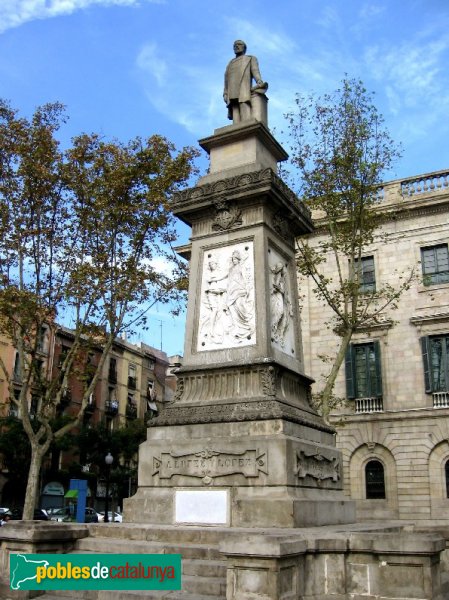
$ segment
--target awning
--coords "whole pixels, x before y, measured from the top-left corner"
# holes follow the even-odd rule
[[[157,406],[154,402],[148,401],[147,404],[149,409],[154,410],[152,411],[158,412],[158,410]]]
[[[68,490],[65,495],[64,497],[67,498],[77,498],[78,496],[78,490],[76,489],[72,489],[74,490]]]

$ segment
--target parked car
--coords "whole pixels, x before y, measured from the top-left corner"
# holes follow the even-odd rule
[[[65,507],[66,508],[61,508],[54,511],[50,514],[50,520],[61,522],[69,522],[75,520],[75,515],[72,515],[69,508]],[[85,509],[85,523],[97,523],[99,520],[99,515],[93,508],[87,507]]]
[[[108,511],[108,516],[109,522],[122,522],[122,516],[120,513]],[[105,511],[101,511],[98,515],[99,519],[99,522],[104,522]]]
[[[8,511],[12,520],[22,520],[23,507],[15,507]],[[34,512],[33,520],[37,520],[48,521],[49,517],[44,509],[35,509]]]
[[[52,508],[47,508],[45,509],[49,517],[50,519],[51,517],[51,515],[55,513],[55,512],[60,510],[62,508],[60,507],[50,507]]]
[[[70,512],[68,508],[66,507],[62,507],[64,508],[59,508],[55,510],[50,513],[49,518],[50,520],[55,521],[62,522],[66,517],[70,516]]]

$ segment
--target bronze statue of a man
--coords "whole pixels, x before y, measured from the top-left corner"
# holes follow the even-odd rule
[[[254,92],[264,93],[268,87],[268,84],[263,82],[260,73],[257,58],[246,54],[247,47],[244,41],[236,40],[233,46],[236,57],[229,62],[225,71],[224,90],[223,97],[228,109],[228,118],[237,123],[248,120],[252,118],[251,93]],[[253,80],[255,80],[256,85],[252,87]]]

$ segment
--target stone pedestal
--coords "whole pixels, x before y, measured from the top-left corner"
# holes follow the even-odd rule
[[[186,490],[202,491],[205,496],[194,496],[205,508],[217,498],[209,490],[222,490],[225,505],[219,514],[204,517],[232,527],[294,527],[350,522],[354,520],[354,505],[343,497],[340,453],[335,448],[334,430],[325,424],[310,404],[310,379],[304,374],[295,264],[295,237],[312,231],[310,215],[301,202],[276,174],[277,163],[288,156],[263,124],[255,120],[215,130],[214,135],[199,142],[210,154],[210,171],[195,187],[176,194],[174,213],[192,228],[191,245],[180,250],[190,261],[189,297],[183,366],[179,371],[175,401],[150,423],[147,441],[141,446],[139,458],[139,488],[136,495],[125,503],[125,520],[170,524],[179,522],[179,514],[188,514],[188,506],[176,507],[187,500]]]

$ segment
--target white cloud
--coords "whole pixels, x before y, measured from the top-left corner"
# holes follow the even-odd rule
[[[424,40],[421,36],[416,36],[412,39],[395,47],[380,45],[368,47],[363,58],[373,78],[383,86],[388,103],[388,110],[401,120],[403,130],[407,136],[425,135],[433,124],[446,122],[449,103],[449,78],[445,66],[449,57],[449,36],[445,34],[439,37],[433,35]]]
[[[63,15],[68,15],[78,10],[86,8],[93,5],[110,6],[114,5],[127,6],[139,5],[139,0],[1,0],[0,7],[0,33],[7,30],[21,25],[26,22],[38,19],[45,19]],[[146,2],[159,3],[163,3],[165,0],[143,0]]]
[[[224,103],[221,105],[222,95],[222,78],[218,76],[213,64],[208,64],[205,60],[198,61],[197,56],[186,55],[184,61],[180,61],[179,55],[171,53],[165,46],[162,53],[154,42],[149,42],[141,48],[136,60],[136,64],[147,98],[157,110],[171,120],[181,124],[190,132],[196,134],[208,134],[211,128],[216,127],[220,120],[220,114],[224,116]]]
[[[138,68],[152,75],[155,79],[157,83],[161,87],[167,83],[166,79],[167,73],[167,64],[165,59],[158,52],[155,43],[149,43],[142,48],[137,58],[137,64]]]

